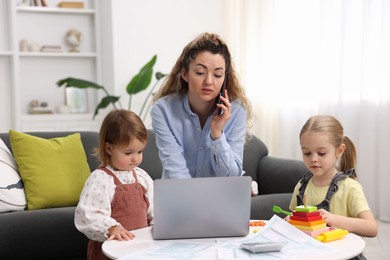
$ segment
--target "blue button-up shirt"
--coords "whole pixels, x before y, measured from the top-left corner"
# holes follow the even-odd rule
[[[210,136],[210,125],[213,115],[209,116],[203,128],[201,127],[199,117],[190,108],[188,94],[181,97],[175,94],[163,97],[157,100],[152,109],[152,125],[155,133],[157,146],[159,150],[159,154],[163,167],[163,171],[162,178],[188,178],[222,176],[240,176],[244,174],[242,167],[244,142],[246,133],[246,110],[241,104],[239,100],[231,101],[231,117],[227,123],[220,138],[212,140]]]

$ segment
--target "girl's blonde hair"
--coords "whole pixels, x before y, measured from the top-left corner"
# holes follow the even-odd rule
[[[346,148],[340,159],[337,170],[343,172],[349,169],[354,169],[356,166],[356,150],[354,145],[351,139],[344,135],[343,127],[339,121],[334,117],[329,115],[318,115],[309,118],[301,129],[299,137],[308,132],[314,132],[316,133],[321,132],[329,134],[331,141],[332,145],[337,149],[343,144],[347,147]],[[356,174],[351,177],[356,179]]]
[[[170,73],[165,80],[162,86],[154,98],[154,102],[160,98],[168,95],[176,93],[182,96],[188,92],[188,84],[182,77],[182,70],[189,71],[190,63],[195,60],[197,55],[202,52],[208,51],[214,54],[218,54],[222,55],[225,61],[226,69],[225,82],[226,80],[225,86],[228,92],[229,98],[231,100],[239,99],[246,110],[247,114],[247,130],[251,127],[252,121],[254,116],[251,104],[245,93],[244,89],[239,82],[233,64],[229,50],[226,44],[217,34],[207,33],[203,33],[187,45],[183,50],[176,62]]]
[[[134,112],[123,109],[118,109],[112,111],[107,114],[102,123],[99,134],[99,146],[96,150],[95,154],[99,159],[102,163],[103,166],[110,164],[110,157],[106,151],[106,147],[107,143],[114,145],[125,146],[130,144],[133,140],[137,140],[141,142],[146,144],[147,140],[147,130],[144,124],[137,114],[134,113]]]

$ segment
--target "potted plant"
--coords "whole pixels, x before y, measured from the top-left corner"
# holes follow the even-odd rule
[[[82,89],[91,88],[104,91],[105,95],[100,101],[95,109],[94,113],[93,118],[98,114],[100,109],[103,109],[112,104],[114,108],[123,108],[123,107],[120,101],[120,96],[114,96],[110,94],[104,86],[95,83],[87,80],[69,77],[60,80],[56,83],[58,87],[64,86],[65,87],[73,87]],[[126,90],[129,95],[129,101],[128,110],[132,109],[131,108],[132,96],[146,89],[150,84],[152,80],[153,72],[153,67],[155,64],[157,59],[157,55],[154,55],[151,60],[146,63],[140,70],[131,80],[127,85]],[[158,84],[159,81],[167,75],[160,72],[155,73],[156,82],[151,89],[148,94],[141,108],[139,115],[144,121],[146,117],[151,105],[151,98],[154,94],[154,90]]]

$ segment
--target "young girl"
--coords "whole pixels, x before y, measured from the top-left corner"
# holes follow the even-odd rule
[[[147,140],[147,131],[142,121],[135,113],[122,109],[112,111],[106,116],[101,126],[99,137],[99,146],[96,153],[102,163],[100,167],[91,173],[84,186],[75,214],[75,224],[77,229],[86,235],[89,239],[87,254],[87,259],[108,259],[102,252],[101,245],[107,239],[128,240],[134,238],[134,234],[128,231],[149,226],[153,219],[153,180],[145,171],[137,167],[142,161],[142,156]]]
[[[300,142],[304,163],[309,170],[295,187],[292,199],[290,205],[290,210],[294,210],[297,205],[303,205],[303,195],[307,196],[307,205],[316,205],[319,209],[324,220],[328,226],[342,228],[361,236],[374,237],[377,235],[377,227],[375,219],[367,203],[362,187],[358,181],[355,171],[356,155],[356,151],[352,142],[343,132],[343,128],[339,121],[331,116],[321,115],[312,117],[305,123],[300,133]]]

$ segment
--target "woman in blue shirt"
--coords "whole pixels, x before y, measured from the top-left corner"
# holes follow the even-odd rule
[[[226,44],[217,34],[204,33],[187,45],[184,49],[166,80],[155,97],[152,109],[152,124],[156,137],[156,142],[163,167],[163,178],[189,178],[219,176],[240,176],[244,174],[242,167],[244,143],[248,127],[253,116],[252,108],[243,88],[239,83],[237,76],[232,64],[230,53]],[[221,102],[217,103],[223,84],[225,88],[220,98]]]

